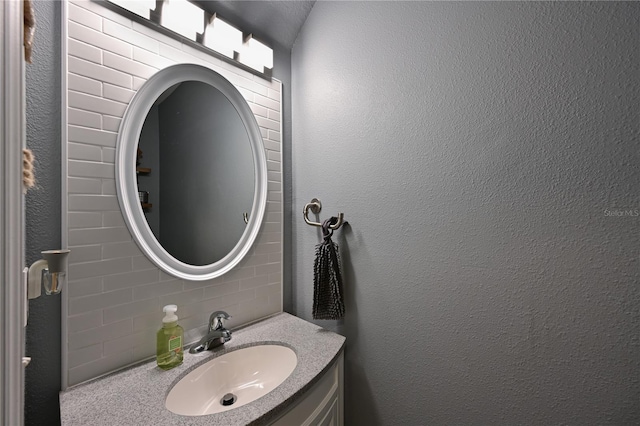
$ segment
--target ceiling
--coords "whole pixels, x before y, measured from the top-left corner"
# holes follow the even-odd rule
[[[191,0],[196,4],[210,13],[216,13],[219,17],[246,33],[252,33],[255,38],[272,47],[291,49],[299,32],[316,0],[283,0],[279,1],[267,0]]]

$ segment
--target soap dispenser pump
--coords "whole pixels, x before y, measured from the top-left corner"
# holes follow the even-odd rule
[[[165,315],[162,321],[163,325],[157,334],[157,366],[164,370],[168,370],[182,364],[183,360],[183,340],[184,332],[182,327],[177,324],[178,318],[175,313],[177,310],[177,305],[168,305],[163,308]]]

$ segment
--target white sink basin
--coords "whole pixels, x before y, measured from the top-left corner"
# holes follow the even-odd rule
[[[253,401],[269,393],[284,381],[294,370],[297,364],[297,357],[294,351],[288,347],[276,345],[260,345],[245,348],[224,354],[205,363],[189,373],[178,382],[171,390],[167,396],[165,403],[166,408],[174,413],[189,416],[197,416],[218,413],[237,408]],[[231,405],[223,405],[222,400],[225,399],[227,403],[233,400],[232,395],[235,399]]]

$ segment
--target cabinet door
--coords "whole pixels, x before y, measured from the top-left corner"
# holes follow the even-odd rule
[[[339,415],[338,410],[338,398],[336,397],[332,402],[323,419],[318,422],[318,426],[337,426],[341,425],[338,415]]]
[[[343,390],[342,380],[343,356],[342,353],[334,364],[314,386],[302,396],[301,400],[292,408],[276,421],[272,423],[272,426],[289,426],[293,425],[306,426],[327,425],[342,426],[341,414],[342,388]]]

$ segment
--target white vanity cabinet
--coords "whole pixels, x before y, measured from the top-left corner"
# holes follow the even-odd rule
[[[343,375],[344,353],[342,352],[330,368],[316,384],[302,396],[301,400],[270,425],[273,426],[289,426],[293,425],[308,426],[343,426],[344,422],[344,382]]]

